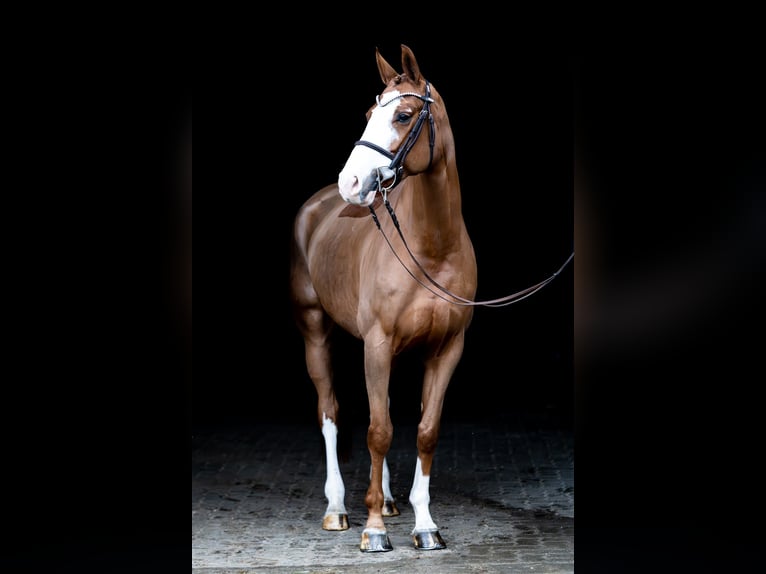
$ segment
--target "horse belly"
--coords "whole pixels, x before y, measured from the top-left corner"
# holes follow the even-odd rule
[[[321,307],[334,322],[354,336],[359,337],[360,333],[358,322],[359,313],[360,269],[366,239],[358,228],[360,221],[334,217],[332,213],[315,230],[307,251],[309,274]]]

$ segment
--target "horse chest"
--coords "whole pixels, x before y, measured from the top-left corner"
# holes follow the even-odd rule
[[[405,346],[414,342],[422,340],[436,333],[443,333],[446,329],[449,323],[446,318],[444,313],[439,313],[437,308],[431,304],[416,303],[406,306],[398,316],[396,322],[394,330],[396,337],[400,344]]]
[[[391,338],[394,352],[399,353],[407,348],[420,345],[439,346],[464,328],[468,321],[466,315],[471,313],[470,309],[454,307],[434,297],[420,296],[407,301],[403,301],[398,305],[386,304],[386,309],[376,308],[373,313],[375,320],[380,321],[384,331],[388,332]]]

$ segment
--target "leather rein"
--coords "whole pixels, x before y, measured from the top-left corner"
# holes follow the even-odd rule
[[[413,96],[422,100],[424,104],[413,127],[410,131],[406,141],[395,154],[371,142],[359,139],[354,145],[363,145],[380,153],[391,160],[389,166],[376,169],[378,173],[375,192],[381,194],[383,202],[402,241],[410,257],[431,285],[429,285],[416,276],[402,260],[396,252],[381,226],[373,205],[369,205],[372,218],[392,252],[405,270],[422,286],[438,297],[454,305],[472,306],[502,307],[518,302],[533,294],[556,278],[574,257],[574,250],[557,271],[543,281],[515,293],[495,299],[476,301],[464,298],[451,292],[432,278],[419,262],[410,249],[400,227],[397,217],[387,197],[389,191],[399,183],[404,169],[404,160],[416,142],[427,119],[429,123],[429,164],[426,170],[431,166],[435,141],[435,128],[430,106],[434,101],[430,94],[430,83],[426,81],[426,94],[422,95],[412,92],[406,92],[398,95],[382,104],[376,96],[377,105],[384,106],[396,99],[407,96]],[[384,186],[384,182],[394,178],[388,186]]]

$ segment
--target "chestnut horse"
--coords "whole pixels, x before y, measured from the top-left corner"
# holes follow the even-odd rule
[[[318,394],[317,416],[327,452],[325,492],[328,502],[322,525],[325,530],[348,530],[344,483],[339,470],[337,442],[339,405],[333,386],[329,339],[332,328],[337,325],[363,341],[365,374],[370,416],[366,440],[371,460],[370,482],[365,499],[368,513],[359,548],[366,553],[392,550],[383,517],[399,514],[390,489],[386,457],[392,441],[393,429],[389,411],[389,380],[394,357],[416,346],[424,355],[420,419],[417,429],[417,458],[409,498],[416,519],[412,533],[415,548],[425,550],[446,548],[430,512],[429,480],[439,433],[445,392],[463,352],[465,334],[473,314],[472,300],[477,289],[477,269],[474,250],[461,214],[461,198],[453,137],[445,106],[439,93],[422,74],[411,48],[401,45],[402,73],[397,72],[376,50],[377,67],[385,87],[367,113],[367,125],[334,184],[321,188],[302,205],[295,220],[290,285],[297,324],[304,338],[306,367]],[[374,208],[384,203],[392,217],[377,218]]]

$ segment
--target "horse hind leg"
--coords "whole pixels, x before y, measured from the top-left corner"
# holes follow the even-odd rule
[[[331,531],[340,531],[349,529],[348,516],[345,504],[345,487],[340,471],[338,447],[338,420],[339,406],[332,383],[333,377],[331,362],[329,337],[332,326],[325,314],[315,309],[304,312],[300,325],[304,336],[306,367],[317,392],[317,415],[324,441],[326,460],[326,474],[324,492],[328,503],[323,517],[322,528]]]
[[[325,442],[326,464],[326,478],[324,491],[328,504],[323,518],[322,529],[332,531],[340,531],[349,529],[348,516],[344,503],[345,495],[345,488],[338,463],[337,442],[338,429],[335,423],[326,416],[323,421],[322,432]]]
[[[382,485],[384,497],[384,501],[382,511],[382,515],[385,517],[390,517],[399,516],[400,514],[397,504],[390,487],[390,472],[386,457],[383,461],[383,468]]]

